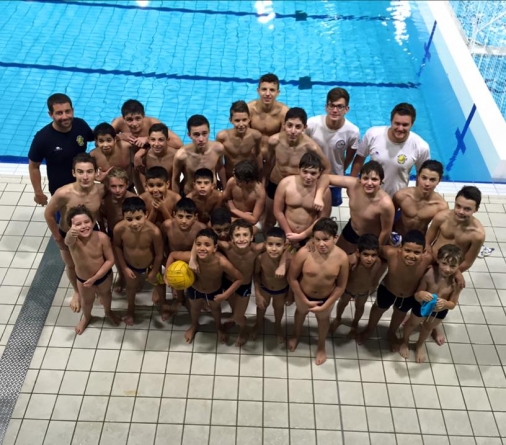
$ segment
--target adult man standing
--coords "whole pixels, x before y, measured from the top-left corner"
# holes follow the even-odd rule
[[[75,118],[71,99],[65,94],[57,93],[50,96],[47,101],[48,113],[54,122],[47,125],[37,132],[32,142],[28,156],[29,160],[29,173],[34,193],[34,201],[38,204],[43,206],[47,204],[48,200],[42,189],[40,167],[42,160],[46,160],[50,195],[54,194],[58,188],[75,181],[72,172],[72,161],[77,154],[86,152],[87,142],[94,140],[93,131],[83,119]]]
[[[351,175],[357,176],[367,156],[381,164],[385,174],[385,180],[382,188],[392,197],[396,191],[408,186],[411,168],[415,165],[418,172],[423,162],[430,158],[430,151],[427,142],[411,130],[416,118],[416,109],[409,103],[400,103],[394,107],[391,113],[391,127],[384,126],[372,127],[366,133],[358,149],[353,163]]]
[[[344,175],[347,168],[351,165],[360,140],[360,133],[358,127],[346,119],[345,116],[349,110],[349,94],[345,89],[339,88],[333,88],[327,93],[326,108],[327,115],[320,115],[309,118],[307,122],[306,134],[310,136],[321,147],[323,152],[330,163],[331,169],[331,174],[338,175]],[[342,204],[341,187],[331,187],[332,199],[332,206],[338,206]]]

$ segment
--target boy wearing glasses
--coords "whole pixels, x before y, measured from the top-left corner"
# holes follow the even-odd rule
[[[326,115],[320,115],[309,118],[307,122],[306,134],[316,141],[329,161],[331,166],[331,174],[338,175],[344,175],[347,168],[351,165],[358,147],[360,136],[359,128],[344,117],[349,112],[349,94],[344,88],[333,88],[327,93],[326,108]],[[332,206],[338,206],[342,204],[341,187],[331,187],[332,199]]]

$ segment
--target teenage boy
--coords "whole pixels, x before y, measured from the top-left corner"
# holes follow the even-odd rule
[[[248,104],[251,120],[251,127],[261,133],[262,137],[261,154],[264,161],[267,157],[267,148],[269,137],[280,132],[282,128],[288,108],[286,105],[276,100],[280,92],[279,84],[280,85],[279,79],[275,74],[270,73],[260,76],[257,90],[259,97]]]
[[[316,355],[316,365],[322,365],[326,360],[325,342],[330,326],[330,315],[335,303],[341,296],[345,290],[349,268],[347,255],[341,249],[336,246],[337,236],[337,223],[329,218],[322,218],[314,225],[313,236],[315,248],[312,252],[308,249],[302,249],[298,251],[291,263],[288,275],[289,284],[293,291],[297,308],[295,312],[293,334],[288,343],[288,348],[292,353],[296,349],[302,332],[302,328],[307,315],[310,311],[315,315],[318,325],[318,343]]]
[[[120,320],[111,309],[112,296],[111,292],[112,276],[112,268],[114,264],[114,256],[110,241],[106,234],[93,230],[95,223],[92,213],[83,204],[70,209],[66,215],[67,223],[70,228],[65,237],[65,241],[75,265],[78,290],[82,301],[83,317],[77,325],[75,331],[78,335],[82,334],[90,322],[92,317],[91,313],[96,293],[100,297],[104,310],[105,315],[113,325],[118,325]]]
[[[211,170],[206,168],[200,168],[194,173],[193,191],[186,196],[194,201],[198,210],[198,220],[206,225],[210,221],[210,216],[214,209],[220,207],[222,203],[222,192],[216,190],[215,176]]]
[[[163,241],[161,233],[157,226],[147,220],[147,213],[145,201],[138,197],[124,199],[122,207],[124,219],[115,226],[113,240],[116,257],[120,267],[123,271],[126,281],[126,291],[128,306],[125,323],[130,326],[134,325],[135,295],[142,284],[142,277],[146,274],[146,281],[154,285],[152,299],[155,304],[160,304],[162,311],[165,303],[165,286],[159,275],[163,259]],[[169,316],[162,312],[162,319]]]
[[[216,234],[220,242],[221,241],[229,241],[230,237],[229,233],[232,222],[232,217],[231,213],[229,209],[224,207],[219,207],[214,209],[210,215],[210,220],[209,225]]]
[[[295,176],[288,176],[281,181],[277,189],[274,201],[274,215],[280,226],[285,232],[288,240],[294,247],[302,247],[309,239],[313,231],[313,226],[319,218],[330,216],[331,208],[331,196],[327,186],[324,194],[322,212],[318,211],[313,207],[319,178],[323,169],[322,159],[314,153],[305,153],[299,161],[299,174]]]
[[[348,92],[342,88],[333,88],[327,93],[326,108],[326,115],[315,116],[308,119],[307,123],[306,134],[310,136],[321,148],[326,157],[330,161],[331,174],[343,176],[352,162],[360,140],[360,133],[358,127],[345,118],[349,110],[349,103],[350,97]],[[341,188],[337,187],[331,187],[332,201],[332,206],[338,206],[342,204]]]
[[[72,168],[72,174],[75,178],[75,182],[59,188],[54,194],[45,210],[44,214],[46,221],[56,243],[60,249],[62,258],[65,263],[67,275],[70,283],[74,289],[74,293],[70,303],[71,310],[79,313],[81,306],[81,301],[77,284],[75,266],[64,240],[67,233],[70,228],[67,221],[66,214],[70,208],[80,205],[85,205],[90,211],[95,221],[99,219],[101,202],[105,192],[104,185],[95,183],[95,179],[97,174],[97,166],[95,158],[86,153],[81,153],[74,157]],[[61,216],[59,224],[55,216],[58,212]]]
[[[262,134],[258,131],[250,127],[250,112],[245,101],[238,101],[233,103],[230,109],[230,121],[234,128],[220,131],[217,135],[216,140],[224,145],[224,154],[226,178],[228,180],[233,177],[235,166],[243,160],[249,159],[253,159],[257,162],[260,172],[263,166],[263,161],[260,155],[260,151],[262,139]]]
[[[400,103],[394,107],[391,113],[391,127],[385,126],[372,127],[366,132],[357,152],[353,163],[351,175],[356,177],[364,163],[367,156],[381,164],[385,172],[385,181],[382,188],[392,197],[396,191],[408,186],[410,172],[413,166],[419,171],[423,162],[430,158],[429,144],[411,130],[416,118],[416,109],[409,103]]]
[[[42,189],[42,182],[40,170],[41,163],[45,160],[47,167],[48,188],[51,195],[54,195],[57,189],[75,181],[72,174],[74,157],[80,153],[85,153],[87,148],[87,142],[95,140],[92,130],[84,120],[74,117],[74,111],[71,99],[65,94],[57,93],[50,96],[47,100],[48,113],[53,121],[38,131],[33,140],[28,154],[30,179],[34,192],[34,201],[38,204],[43,206],[47,205],[48,199]]]
[[[172,177],[172,189],[177,193],[183,191],[185,195],[192,191],[195,171],[201,168],[207,168],[213,172],[213,176],[217,174],[223,186],[226,184],[226,177],[222,158],[225,150],[221,142],[209,141],[210,125],[206,117],[199,115],[193,115],[188,119],[187,124],[188,135],[192,142],[179,149],[174,158],[174,163]],[[184,170],[184,189],[181,183],[181,174]]]
[[[402,236],[410,230],[417,230],[426,233],[430,223],[437,213],[448,208],[448,204],[440,194],[434,191],[443,176],[443,166],[439,161],[431,160],[427,160],[421,166],[417,175],[416,186],[404,188],[396,192],[393,197],[394,208],[400,213],[395,222],[394,230]]]
[[[346,189],[349,197],[350,219],[343,229],[337,245],[342,248],[346,253],[350,254],[356,251],[358,240],[361,235],[368,233],[378,236],[380,245],[386,244],[389,240],[394,220],[395,211],[392,201],[388,194],[380,188],[384,177],[383,167],[377,161],[370,161],[362,166],[359,177],[332,175],[325,175],[321,178],[315,200],[315,204],[322,203],[321,196],[322,191],[327,189],[328,183]]]

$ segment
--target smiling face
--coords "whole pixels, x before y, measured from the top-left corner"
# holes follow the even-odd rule
[[[144,117],[142,114],[136,113],[129,113],[124,116],[124,120],[129,129],[132,134],[132,135],[137,136],[141,133],[142,129],[143,121]]]
[[[150,147],[154,154],[158,156],[162,156],[164,154],[167,147],[168,139],[161,131],[154,131],[149,134],[148,140]]]
[[[196,238],[195,243],[197,257],[202,260],[206,259],[217,251],[217,245],[215,245],[213,239],[206,236],[200,236]]]
[[[396,143],[401,143],[406,141],[408,137],[413,124],[412,117],[409,115],[403,115],[395,114],[391,122],[391,126],[388,131],[388,134],[391,140]]]
[[[95,144],[96,144],[96,148],[102,152],[106,156],[112,153],[115,145],[115,140],[111,135],[107,134],[102,134],[97,136]]]
[[[134,232],[139,232],[145,224],[146,220],[146,214],[142,210],[138,210],[134,212],[125,212],[123,216],[126,222],[129,229]]]
[[[317,168],[311,167],[306,167],[299,169],[299,173],[301,178],[302,178],[302,182],[305,187],[310,187],[314,185],[318,180],[321,175],[321,171]]]
[[[362,185],[363,189],[366,194],[373,194],[379,191],[381,187],[381,179],[377,172],[371,171],[360,176],[360,184]]]
[[[230,120],[235,129],[238,134],[245,134],[250,124],[250,116],[245,112],[234,112],[231,117]]]
[[[454,216],[457,221],[461,223],[468,222],[472,217],[472,216],[477,210],[476,202],[473,200],[464,198],[463,196],[459,196],[455,201],[454,210]]]
[[[93,231],[94,223],[87,214],[80,214],[72,217],[72,224],[71,228],[78,231],[78,236],[81,238],[85,238],[90,237]]]
[[[93,187],[96,176],[96,171],[92,163],[88,162],[77,162],[72,172],[72,173],[80,187],[84,188],[84,189]]]
[[[406,242],[401,248],[402,258],[404,262],[407,266],[415,266],[421,260],[424,250],[424,249],[421,245],[414,243]]]
[[[146,189],[153,198],[161,200],[166,196],[168,188],[168,183],[160,178],[151,178],[146,181]]]
[[[459,268],[459,263],[455,261],[451,261],[447,259],[441,259],[443,260],[438,260],[438,264],[439,272],[443,277],[448,278],[452,276],[456,273]]]
[[[441,178],[437,172],[424,168],[419,173],[417,177],[417,185],[421,190],[425,194],[430,194],[436,187],[439,183]]]
[[[53,125],[56,130],[64,132],[68,132],[72,128],[72,124],[74,116],[74,111],[69,102],[61,104],[52,104],[53,111],[50,111],[49,114],[53,121]]]
[[[250,246],[252,242],[253,238],[252,231],[250,228],[236,227],[232,234],[232,242],[236,247],[240,249],[244,249]]]
[[[279,87],[277,84],[270,82],[262,82],[257,89],[259,96],[261,101],[264,105],[269,106],[273,104],[279,94]]]

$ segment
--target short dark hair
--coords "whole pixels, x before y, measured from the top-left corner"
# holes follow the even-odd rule
[[[200,237],[207,237],[213,240],[214,245],[217,245],[218,241],[218,237],[215,232],[211,229],[210,228],[206,228],[201,230],[196,234],[195,240]]]
[[[424,169],[434,172],[438,174],[440,179],[443,177],[444,169],[443,164],[436,160],[431,160],[431,159],[424,161],[418,172],[418,175],[420,175],[421,171]]]
[[[372,234],[364,234],[359,237],[357,242],[358,252],[362,252],[366,250],[372,250],[379,251],[379,240],[377,236]]]
[[[337,224],[333,219],[329,218],[321,218],[314,224],[313,229],[313,236],[315,232],[322,232],[327,234],[333,237],[337,236],[338,232],[338,228]]]
[[[246,102],[242,100],[238,100],[240,101],[233,102],[230,109],[230,118],[232,118],[233,114],[236,113],[247,113],[249,117],[250,114],[248,106]]]
[[[399,103],[393,108],[391,112],[390,118],[391,122],[396,114],[397,114],[401,116],[410,116],[412,121],[412,124],[414,124],[416,117],[416,109],[411,104],[407,103]]]
[[[268,229],[266,233],[266,241],[268,237],[280,238],[284,241],[286,241],[286,235],[284,230],[279,227],[273,227],[269,229]]]
[[[249,183],[250,182],[260,182],[260,175],[256,161],[252,159],[245,159],[236,164],[233,171],[233,175],[237,181]]]
[[[382,182],[384,178],[384,170],[382,166],[379,162],[372,160],[363,165],[359,173],[360,178],[363,175],[368,174],[372,172],[376,173],[380,177],[380,181]]]
[[[191,133],[191,127],[196,127],[200,126],[205,125],[210,129],[210,125],[208,120],[205,116],[201,115],[193,115],[188,119],[187,123],[187,127],[188,133]]]
[[[66,216],[66,221],[69,227],[72,225],[72,220],[75,216],[82,215],[87,215],[93,223],[95,220],[91,211],[84,205],[80,205],[70,208]]]
[[[417,230],[410,230],[402,237],[402,241],[401,243],[403,247],[406,243],[411,243],[416,244],[422,246],[422,248],[425,248],[425,237],[423,233],[421,231]]]
[[[350,105],[349,104],[350,97],[348,91],[342,88],[337,87],[339,88],[334,88],[329,91],[327,95],[327,101],[326,99],[327,104],[337,101],[342,98],[345,99],[346,106]]]
[[[463,186],[456,196],[456,199],[461,196],[465,198],[465,199],[472,200],[476,203],[476,209],[478,210],[481,203],[482,196],[481,192],[477,187],[473,186]]]
[[[277,85],[278,89],[280,84],[278,76],[272,73],[268,73],[263,75],[262,75],[259,80],[259,85],[262,83],[266,82],[267,83],[273,83]]]
[[[79,153],[73,158],[72,165],[72,170],[75,170],[75,167],[77,163],[90,163],[93,165],[95,172],[98,168],[97,163],[95,158],[88,153]]]
[[[165,124],[161,123],[155,123],[150,127],[148,131],[148,135],[151,135],[151,133],[156,132],[162,132],[166,138],[169,138],[168,128]]]
[[[134,197],[125,198],[122,204],[122,213],[124,214],[128,212],[133,213],[137,211],[142,211],[145,215],[147,212],[145,203],[140,197],[136,196]]]
[[[451,265],[459,265],[463,262],[464,256],[461,248],[453,244],[446,244],[441,247],[438,251],[437,258],[438,261],[443,261],[443,260],[447,261]]]
[[[312,152],[306,152],[301,158],[299,164],[299,169],[315,168],[319,170],[320,172],[323,171],[324,167],[321,158],[316,154]]]
[[[211,169],[205,168],[200,168],[195,171],[194,176],[194,182],[198,179],[209,179],[213,184],[215,181],[214,174]]]
[[[300,119],[304,126],[308,125],[307,124],[308,119],[306,111],[302,108],[298,107],[291,107],[287,112],[285,116],[285,123],[290,119],[296,119],[296,118]]]
[[[123,117],[124,117],[129,114],[139,114],[143,116],[145,116],[145,111],[144,107],[140,101],[132,99],[128,99],[130,100],[125,101],[121,108],[121,113]]]
[[[99,124],[94,128],[93,132],[95,140],[97,140],[99,136],[108,135],[110,135],[114,140],[116,137],[116,132],[113,126],[106,122],[104,122]]]
[[[227,224],[232,222],[232,216],[230,210],[224,207],[220,207],[216,208],[211,212],[210,219],[211,226]]]
[[[251,235],[253,235],[253,224],[241,218],[239,218],[232,222],[231,227],[230,225],[229,234],[231,238],[233,234],[233,233],[236,228],[245,228],[249,230]]]
[[[66,95],[62,93],[55,93],[50,96],[47,100],[47,106],[50,113],[54,112],[53,106],[56,104],[62,104],[69,103],[71,108],[73,108],[73,105],[71,99]]]
[[[197,207],[195,203],[192,199],[184,197],[177,201],[173,210],[174,214],[180,211],[194,215],[198,212]]]
[[[165,182],[168,182],[170,178],[169,178],[167,170],[164,167],[160,166],[156,166],[149,168],[146,172],[146,181],[150,179],[161,179]]]

